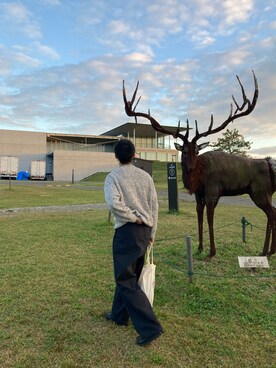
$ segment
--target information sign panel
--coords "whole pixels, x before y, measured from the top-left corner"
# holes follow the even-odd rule
[[[238,258],[239,266],[242,268],[269,268],[268,260],[266,256],[247,257],[243,257],[241,256],[239,257]]]
[[[179,209],[178,202],[178,196],[177,177],[177,169],[176,164],[174,161],[173,163],[169,163],[167,164],[168,182],[168,197],[169,207],[169,211],[177,211],[177,213]]]

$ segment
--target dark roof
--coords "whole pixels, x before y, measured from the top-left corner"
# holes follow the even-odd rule
[[[128,122],[104,133],[102,135],[114,136],[118,137],[118,136],[122,135],[125,137],[129,136],[127,135],[133,136],[134,128],[136,137],[142,137],[144,138],[155,137],[156,133],[156,132],[152,127],[150,124],[132,123]],[[164,126],[162,127],[173,132],[177,131],[177,126],[173,127],[174,126]],[[162,133],[158,131],[158,136],[166,136],[167,134]],[[186,131],[186,128],[180,128],[180,131]]]
[[[95,135],[90,135],[70,134],[51,133],[47,133],[47,140],[56,140],[64,142],[76,143],[83,144],[99,144],[115,142],[119,139],[118,138],[113,136],[109,136],[99,135],[101,136]]]

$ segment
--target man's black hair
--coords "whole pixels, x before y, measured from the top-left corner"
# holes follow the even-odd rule
[[[135,151],[135,147],[133,143],[130,140],[126,139],[121,139],[115,144],[114,151],[116,157],[122,164],[126,164],[131,162],[133,157],[134,157]]]

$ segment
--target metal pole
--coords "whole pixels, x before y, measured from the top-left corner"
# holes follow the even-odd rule
[[[187,253],[188,269],[188,274],[189,282],[192,283],[193,281],[193,266],[192,253],[191,238],[190,236],[186,236]]]
[[[72,184],[74,184],[74,169],[72,169]]]
[[[243,216],[241,221],[242,225],[242,240],[245,244],[246,240],[246,224],[247,222],[245,217]]]
[[[11,175],[9,175],[9,189],[11,189]]]

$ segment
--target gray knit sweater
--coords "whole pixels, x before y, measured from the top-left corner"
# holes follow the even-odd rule
[[[151,235],[152,239],[154,239],[157,227],[158,211],[158,204],[156,190],[151,176],[146,172],[141,169],[136,167],[131,164],[126,164],[112,170],[106,177],[104,189],[106,202],[109,210],[113,213],[115,222],[114,229],[118,228],[129,222],[136,222],[138,216],[147,225],[152,228]]]

